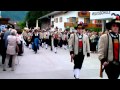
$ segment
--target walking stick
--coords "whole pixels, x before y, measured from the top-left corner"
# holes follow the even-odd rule
[[[103,72],[105,68],[103,66],[101,62],[100,69],[100,77],[103,78]]]
[[[101,79],[103,76],[102,65],[101,61],[100,63],[100,75]]]

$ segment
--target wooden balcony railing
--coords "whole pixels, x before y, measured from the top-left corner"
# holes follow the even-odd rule
[[[90,12],[88,11],[80,11],[79,13],[78,11],[78,16],[81,17],[90,17]]]
[[[74,23],[70,22],[66,22],[64,23],[64,27],[70,26],[68,27],[74,27]]]
[[[102,28],[102,24],[86,24],[85,22],[84,26],[87,28]]]

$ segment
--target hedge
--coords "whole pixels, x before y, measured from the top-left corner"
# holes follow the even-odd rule
[[[85,28],[91,31],[99,32],[102,31],[102,28]]]

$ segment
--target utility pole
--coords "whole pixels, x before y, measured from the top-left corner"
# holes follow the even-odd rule
[[[38,28],[38,18],[36,21],[36,28]]]

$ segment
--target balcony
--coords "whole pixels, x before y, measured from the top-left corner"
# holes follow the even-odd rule
[[[88,11],[80,11],[79,13],[78,11],[78,16],[81,17],[90,17],[90,12]]]
[[[64,23],[64,27],[70,26],[68,27],[74,27],[74,23],[72,22],[66,22]]]

